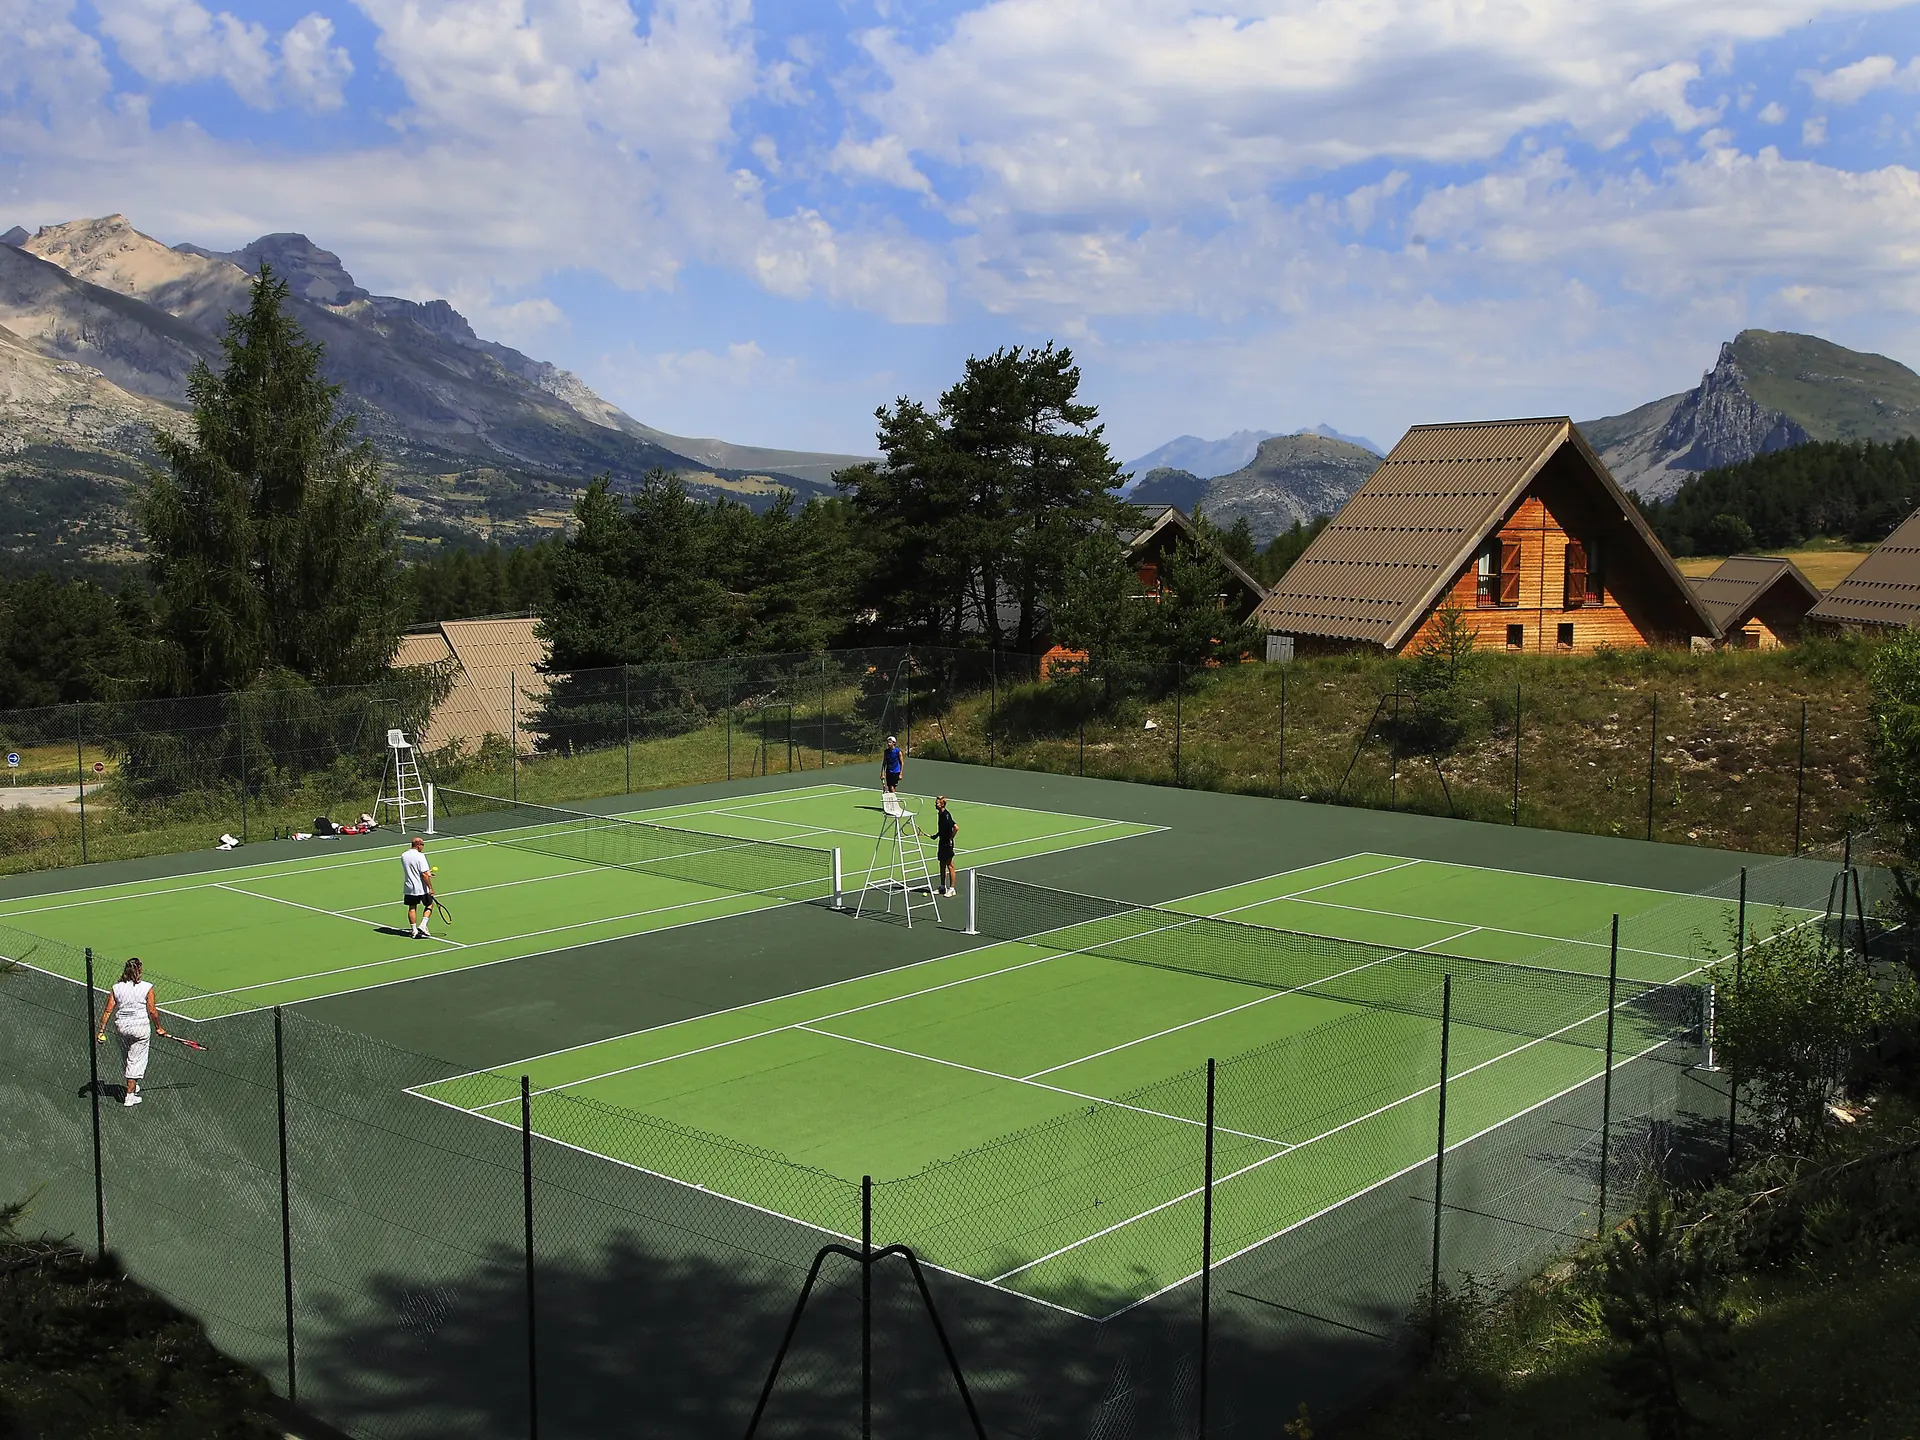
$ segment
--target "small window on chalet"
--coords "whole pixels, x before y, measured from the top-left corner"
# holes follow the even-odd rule
[[[1525,644],[1525,626],[1520,624],[1511,624],[1506,627],[1506,640],[1507,648],[1514,650],[1523,649]]]
[[[1479,554],[1476,566],[1476,602],[1480,607],[1511,606],[1519,604],[1520,568],[1520,548],[1517,541],[1496,539],[1489,542]]]
[[[1149,561],[1141,564],[1138,570],[1138,576],[1141,587],[1149,594],[1157,594],[1159,590],[1159,576],[1157,563]]]
[[[1557,623],[1556,644],[1559,649],[1570,651],[1574,644],[1574,625],[1570,622]]]
[[[1603,603],[1604,596],[1600,568],[1600,544],[1596,539],[1584,542],[1569,540],[1565,550],[1565,578],[1563,608],[1572,609]]]

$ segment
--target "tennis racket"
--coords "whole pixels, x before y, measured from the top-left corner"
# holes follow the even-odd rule
[[[198,1052],[205,1052],[208,1048],[198,1041],[175,1034],[169,1033],[163,1037],[180,1044],[190,1050]]]
[[[430,897],[429,911],[437,911],[443,923],[449,926],[454,923],[443,899],[436,894]]]

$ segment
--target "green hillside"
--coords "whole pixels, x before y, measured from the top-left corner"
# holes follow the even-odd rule
[[[1887,357],[1851,350],[1817,337],[1792,333],[1745,330],[1732,341],[1735,357],[1746,377],[1748,391],[1759,404],[1793,418],[1814,440],[1891,441],[1920,433],[1920,374]]]
[[[1645,506],[1646,517],[1669,550],[1677,556],[1727,554],[1758,548],[1775,549],[1798,545],[1817,537],[1876,544],[1920,504],[1920,439],[1904,438],[1893,443],[1817,441],[1707,471],[1683,484],[1670,500]]]

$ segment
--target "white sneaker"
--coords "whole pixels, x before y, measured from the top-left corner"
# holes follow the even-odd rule
[[[957,890],[953,887],[949,886],[942,892],[945,897],[953,897],[957,895]]]
[[[138,1092],[125,1096],[123,1104],[127,1106],[139,1105],[143,1102],[143,1098]]]
[[[432,938],[428,929],[423,925],[418,932],[419,938]]]
[[[408,933],[410,938],[419,938],[422,933],[419,927],[416,925],[411,927]]]

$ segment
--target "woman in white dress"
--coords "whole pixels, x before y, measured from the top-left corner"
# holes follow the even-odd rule
[[[104,1043],[108,1026],[111,1021],[122,1052],[125,1084],[124,1105],[131,1106],[143,1103],[137,1088],[146,1071],[151,1039],[154,1035],[165,1037],[167,1033],[161,1025],[152,984],[141,979],[142,963],[137,956],[126,961],[120,980],[114,984],[99,1026],[96,1043]]]

